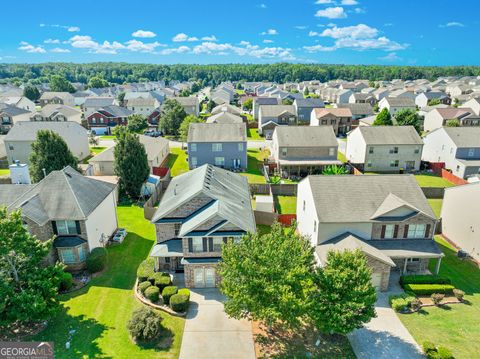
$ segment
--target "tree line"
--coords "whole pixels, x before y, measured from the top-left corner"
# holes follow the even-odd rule
[[[187,64],[166,65],[158,64],[139,64],[98,62],[85,64],[67,63],[17,64],[0,64],[0,83],[13,83],[17,84],[26,83],[38,84],[48,82],[52,75],[61,75],[71,82],[78,82],[94,86],[100,84],[105,86],[105,81],[114,84],[154,81],[179,81],[196,80],[203,86],[210,85],[214,86],[224,81],[270,81],[280,83],[299,81],[319,80],[323,82],[336,79],[350,80],[361,79],[367,79],[373,81],[398,79],[407,80],[413,80],[422,78],[433,80],[441,76],[480,76],[480,66],[397,66],[363,65],[298,64],[285,63],[267,64],[215,64],[209,65]],[[94,77],[96,81],[89,81]]]

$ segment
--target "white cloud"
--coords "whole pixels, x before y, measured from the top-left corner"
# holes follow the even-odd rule
[[[128,41],[124,44],[126,45],[126,49],[131,51],[138,52],[153,52],[157,47],[165,45],[163,45],[156,41],[152,43],[145,43],[141,41],[133,39]]]
[[[156,36],[156,33],[152,32],[153,31],[143,30],[137,30],[131,34],[132,37],[143,38],[152,38]]]
[[[244,41],[244,40],[240,42],[239,45],[242,46],[249,46],[250,44],[250,42],[246,41]]]
[[[265,39],[264,38],[263,43],[273,43],[274,41],[269,39]]]
[[[278,35],[278,31],[275,29],[269,29],[261,33],[261,35]]]
[[[317,4],[329,4],[333,2],[332,0],[317,0],[316,3]]]
[[[354,39],[367,38],[373,38],[377,36],[379,32],[378,29],[369,26],[364,24],[360,24],[353,26],[339,27],[335,26],[324,30],[319,36],[327,37],[331,37],[335,39],[344,38],[349,37]],[[314,34],[309,36],[315,36]]]
[[[101,44],[93,40],[90,36],[86,36],[76,35],[69,40],[72,47],[77,48],[83,49],[87,49],[91,52],[95,53],[108,54],[116,54],[118,50],[127,48],[124,45],[116,41],[111,42],[105,41]]]
[[[76,26],[69,26],[68,28],[67,26],[67,31],[70,32],[79,32],[80,30],[80,28]]]
[[[18,48],[19,50],[24,51],[30,53],[44,53],[47,51],[41,46],[35,46],[28,43],[24,41],[22,41],[21,43],[20,41],[20,45]]]
[[[341,3],[341,5],[349,6],[350,5],[357,5],[358,3],[358,1],[354,0],[342,0]]]
[[[177,48],[170,48],[162,50],[160,52],[161,55],[169,55],[175,53],[185,53],[190,51],[190,48],[187,46],[181,46]]]
[[[348,16],[347,15],[342,7],[330,7],[323,10],[318,10],[316,14],[314,15],[317,17],[323,17],[331,19],[338,19],[345,18]]]
[[[354,12],[357,14],[362,14],[366,13],[366,10],[362,8],[358,8],[358,7],[354,9]]]
[[[267,8],[267,5],[263,3],[258,6],[263,9]]]
[[[186,34],[184,33],[180,33],[176,35],[172,38],[173,43],[174,42],[191,42],[198,41],[200,40],[196,37],[190,37]]]
[[[403,59],[399,57],[395,52],[390,52],[392,53],[388,53],[386,56],[380,57],[379,58],[380,60],[389,61],[397,61]]]
[[[327,52],[336,50],[336,47],[332,46],[333,47],[329,47],[321,45],[315,45],[313,46],[304,46],[303,48],[309,52],[313,53],[314,52]]]
[[[299,26],[294,26],[294,28],[299,30],[303,30],[307,29],[307,26],[301,25],[297,25]]]
[[[205,36],[201,38],[201,40],[206,41],[218,41],[218,40],[215,35],[210,35],[212,36]]]
[[[386,37],[378,37],[380,38],[365,39],[343,38],[337,40],[335,44],[336,48],[348,48],[361,51],[364,50],[376,49],[388,51],[393,51],[402,50],[409,46],[407,44],[401,44],[397,42],[391,40]]]
[[[465,25],[463,23],[454,21],[452,22],[447,22],[449,23],[439,25],[439,27],[443,27],[441,28],[448,27],[465,27]]]
[[[40,27],[47,27],[60,28],[65,29],[70,32],[79,32],[80,30],[81,29],[77,26],[64,25],[56,24],[46,24],[42,23],[41,22]]]
[[[72,52],[68,49],[60,48],[56,47],[58,48],[54,48],[50,50],[50,52],[57,53],[68,53]]]
[[[48,44],[59,44],[60,42],[60,40],[58,39],[52,39],[50,38],[43,41],[45,42],[43,43]]]

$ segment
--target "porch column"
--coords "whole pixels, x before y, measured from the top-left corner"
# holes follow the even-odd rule
[[[405,258],[404,263],[403,273],[401,274],[406,274],[407,268],[407,264],[408,258]]]
[[[437,260],[435,270],[435,274],[438,275],[439,273],[439,271],[441,263],[442,257],[441,257],[437,258]]]

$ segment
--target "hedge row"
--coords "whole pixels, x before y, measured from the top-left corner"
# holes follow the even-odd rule
[[[439,293],[448,294],[452,293],[455,288],[453,285],[447,284],[405,284],[404,287],[405,291],[413,293],[417,295],[430,295],[435,293]]]
[[[406,284],[451,284],[451,282],[450,278],[442,276],[436,275],[404,275],[400,277],[400,283],[403,287]]]
[[[155,272],[154,271],[154,258],[150,257],[148,257],[148,258],[141,262],[137,270],[137,277],[140,283],[148,280]]]

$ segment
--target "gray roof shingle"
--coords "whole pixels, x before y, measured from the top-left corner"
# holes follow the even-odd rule
[[[206,143],[215,142],[242,142],[247,141],[246,127],[245,123],[235,124],[207,123],[191,123],[189,128],[188,137],[188,142],[208,142]]]
[[[369,145],[422,145],[423,141],[413,126],[360,126],[358,129],[362,135],[365,141]]]
[[[275,130],[277,140],[280,147],[317,147],[321,146],[338,147],[338,143],[333,130],[333,126],[277,126]]]

